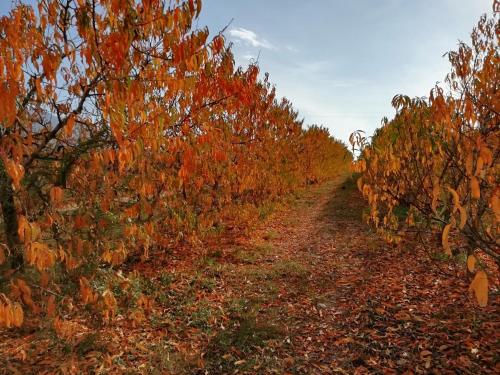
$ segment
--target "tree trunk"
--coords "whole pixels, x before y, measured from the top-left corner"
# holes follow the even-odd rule
[[[12,182],[10,177],[7,173],[2,159],[0,157],[0,205],[2,210],[4,227],[4,231],[8,248],[10,252],[10,256],[8,256],[9,265],[13,268],[17,268],[21,267],[23,263],[22,246],[18,232],[18,221],[14,199],[14,192],[12,186]]]

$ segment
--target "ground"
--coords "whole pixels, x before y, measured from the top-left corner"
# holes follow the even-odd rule
[[[407,241],[395,246],[386,244],[361,221],[364,204],[352,180],[341,177],[334,181],[307,190],[276,211],[245,235],[210,246],[195,264],[177,253],[133,266],[126,287],[146,297],[141,314],[134,315],[124,311],[116,316],[113,324],[103,324],[88,318],[72,319],[67,337],[59,337],[52,331],[41,332],[29,331],[0,333],[0,366],[7,373],[61,373],[237,374],[428,373],[492,374],[500,372],[499,315],[498,289],[492,288],[488,308],[478,308],[467,291],[468,277],[461,262],[443,260],[438,249],[429,252],[415,242]]]

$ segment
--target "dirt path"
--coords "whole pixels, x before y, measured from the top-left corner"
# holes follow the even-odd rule
[[[266,241],[250,241],[248,255],[257,248],[267,247],[267,252],[252,261],[239,264],[233,271],[236,276],[228,288],[247,301],[255,301],[255,332],[262,335],[261,351],[254,352],[242,344],[234,359],[240,366],[225,368],[219,364],[219,371],[263,372],[290,373],[401,373],[405,371],[418,373],[437,372],[478,374],[499,371],[498,298],[485,310],[476,309],[466,293],[466,279],[454,264],[441,264],[452,277],[444,275],[429,257],[413,243],[404,243],[397,248],[389,247],[361,221],[363,203],[352,181],[343,183],[339,180],[310,192],[290,211],[272,220],[254,236]]]
[[[119,311],[112,324],[102,325],[96,315],[64,315],[74,329],[68,338],[56,337],[48,324],[46,331],[32,332],[28,326],[23,330],[0,335],[0,373],[78,374],[83,373],[122,374],[274,374],[453,373],[466,374],[499,373],[500,336],[498,293],[492,293],[490,305],[484,309],[477,309],[467,294],[467,279],[463,273],[464,265],[433,261],[414,243],[408,242],[396,247],[387,246],[361,220],[364,204],[352,181],[339,179],[302,194],[287,210],[279,210],[244,239],[216,244],[203,256],[193,254],[189,260],[175,254],[156,255],[127,274],[128,292],[124,294],[117,285],[113,290],[120,303],[130,307]],[[152,303],[141,315],[131,315],[139,310],[131,296],[147,296]]]

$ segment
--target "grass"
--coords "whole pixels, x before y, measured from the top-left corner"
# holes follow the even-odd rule
[[[306,267],[302,264],[292,260],[283,260],[275,263],[272,270],[272,274],[276,277],[289,279],[296,278],[302,278],[308,275],[309,273]]]
[[[264,244],[260,245],[257,245],[250,248],[243,248],[245,247],[236,248],[233,254],[235,260],[242,263],[247,264],[254,264],[264,257],[272,253],[274,249],[273,245],[269,244]]]
[[[238,315],[231,319],[230,325],[227,329],[219,331],[211,340],[208,346],[206,355],[207,365],[207,370],[219,373],[234,373],[237,371],[248,371],[252,372],[263,366],[267,368],[271,367],[274,359],[271,355],[266,353],[266,349],[271,347],[270,343],[274,340],[281,340],[284,336],[282,330],[276,325],[259,321],[253,311],[249,311]]]
[[[163,272],[160,276],[159,278],[159,282],[162,288],[169,288],[174,281],[175,279],[175,275],[169,272]]]
[[[264,203],[258,207],[258,215],[260,220],[264,220],[274,213],[277,207],[277,206],[276,202],[269,201]]]
[[[357,190],[356,179],[358,177],[354,176],[345,180],[345,181],[340,187],[336,188],[335,192],[330,200],[326,205],[322,212],[323,217],[331,221],[344,220],[350,220],[358,222],[362,220],[363,206],[359,201],[351,199],[355,190]]]
[[[106,353],[107,349],[105,345],[99,332],[93,332],[84,336],[77,344],[74,349],[75,353],[82,357],[88,353],[92,351],[98,351],[102,353]]]
[[[252,315],[246,315],[233,322],[233,326],[229,329],[220,332],[215,336],[209,349],[209,351],[226,351],[233,347],[244,353],[248,353],[255,348],[264,346],[267,340],[275,339],[281,336],[282,334],[281,330],[276,326],[267,323],[257,322],[256,317]]]
[[[209,333],[212,331],[213,323],[214,321],[218,320],[221,314],[220,310],[215,309],[206,302],[202,301],[201,303],[197,303],[191,307],[192,311],[189,317],[188,326],[196,327],[201,329]]]
[[[265,267],[261,266],[246,267],[241,270],[240,276],[255,282],[260,282],[268,279],[269,281],[281,279],[305,278],[310,273],[305,266],[293,260],[280,260]]]

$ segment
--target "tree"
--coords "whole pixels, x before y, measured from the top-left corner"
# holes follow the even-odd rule
[[[152,250],[158,252],[182,242],[193,244],[225,227],[229,220],[243,221],[242,209],[250,209],[304,185],[307,178],[302,165],[305,155],[295,152],[295,146],[302,142],[304,131],[289,100],[278,101],[267,76],[260,81],[258,66],[235,69],[233,55],[220,34],[209,40],[209,29],[193,29],[193,23],[201,11],[201,1],[121,0],[39,0],[37,10],[21,4],[0,20],[0,72],[3,83],[0,87],[0,197],[6,246],[0,247],[0,261],[3,265],[1,284],[4,325],[20,322],[21,302],[35,312],[40,312],[37,300],[48,310],[54,305],[47,291],[69,280],[80,287],[80,301],[100,308],[106,318],[112,317],[117,304],[110,290],[93,292],[90,281],[100,269],[117,267],[137,256],[146,259]],[[318,152],[309,163],[344,165],[345,148],[322,131],[318,135],[326,153]],[[34,294],[30,286],[39,284],[44,287]],[[339,171],[331,167],[321,180]],[[313,134],[305,138],[315,143]]]
[[[500,61],[498,33],[500,27],[497,14],[492,18],[482,17],[472,34],[472,47],[460,42],[458,50],[448,54],[452,69],[446,80],[450,89],[447,93],[438,85],[431,91],[429,99],[421,98],[411,99],[400,94],[392,100],[397,113],[394,119],[386,122],[375,134],[370,145],[363,148],[362,157],[357,164],[357,170],[363,172],[358,185],[370,203],[370,220],[388,240],[399,241],[406,225],[417,228],[419,233],[438,231],[440,240],[446,254],[451,255],[458,252],[450,243],[451,234],[461,235],[464,240],[456,243],[465,245],[470,264],[475,263],[474,252],[483,252],[500,264],[499,240],[500,196],[498,167],[500,134],[499,69]],[[476,282],[470,285],[481,285],[482,290],[480,294],[484,295],[484,283]],[[476,278],[486,279],[483,273],[476,273]]]

